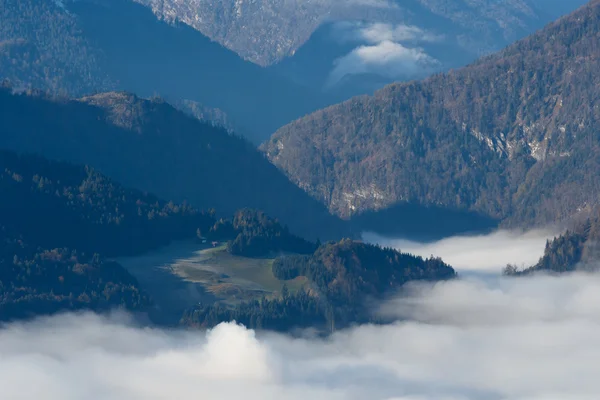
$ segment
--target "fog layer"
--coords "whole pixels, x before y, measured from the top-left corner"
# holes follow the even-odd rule
[[[394,300],[383,307],[383,312],[399,318],[411,318],[386,326],[363,326],[337,333],[328,339],[294,339],[285,336],[253,332],[235,324],[223,324],[208,333],[166,331],[136,327],[121,315],[107,319],[89,314],[59,316],[23,324],[11,324],[0,329],[0,375],[2,379],[2,399],[88,400],[269,399],[461,400],[510,400],[597,399],[600,393],[596,367],[600,354],[600,278],[592,275],[572,275],[558,278],[545,277],[456,281],[424,286],[413,286],[408,297]]]
[[[487,235],[467,236],[459,236],[447,238],[436,242],[424,243],[401,239],[388,238],[372,233],[363,233],[363,239],[368,242],[378,244],[425,257],[438,256],[451,265],[459,272],[481,272],[498,274],[509,263],[522,267],[528,267],[536,263],[543,254],[547,239],[553,238],[557,233],[547,230],[536,230],[527,232],[500,230]]]

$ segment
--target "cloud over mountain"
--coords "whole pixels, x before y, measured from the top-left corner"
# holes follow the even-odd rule
[[[425,71],[431,71],[439,64],[436,60],[425,53],[423,49],[419,48],[408,48],[399,43],[388,41],[384,41],[377,44],[360,46],[356,48],[348,54],[336,60],[335,65],[330,74],[328,85],[333,85],[347,75],[369,73],[377,74],[390,79],[398,78],[402,76],[407,78],[420,76]]]
[[[333,31],[336,40],[342,43],[356,43],[356,47],[347,54],[335,60],[333,69],[330,74],[328,84],[333,85],[347,75],[368,73],[377,74],[388,79],[415,78],[432,71],[440,66],[440,62],[431,56],[420,46],[424,43],[430,43],[442,41],[444,36],[432,33],[415,26],[401,24],[379,23],[349,22],[345,21],[335,24]]]

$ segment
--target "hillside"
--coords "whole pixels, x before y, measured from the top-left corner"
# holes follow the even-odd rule
[[[540,259],[538,263],[528,268],[521,270],[517,266],[509,264],[503,272],[507,275],[526,275],[537,272],[544,272],[559,273],[572,272],[578,270],[584,270],[597,271],[600,267],[600,211],[598,209],[591,217],[577,223],[574,227],[563,234],[547,242],[544,254]]]
[[[288,331],[294,328],[314,327],[323,330],[330,331],[357,323],[374,320],[368,305],[369,300],[382,299],[398,290],[409,281],[422,280],[434,281],[451,279],[455,277],[454,269],[439,259],[426,259],[350,240],[343,240],[336,243],[328,243],[318,248],[313,255],[300,256],[296,255],[280,257],[273,264],[273,273],[279,280],[289,280],[302,276],[308,279],[308,285],[293,293],[284,288],[280,296],[247,302],[230,307],[220,304],[205,306],[198,306],[187,311],[180,322],[184,325],[198,327],[212,327],[220,322],[234,320],[252,328]]]
[[[223,130],[184,114],[159,99],[145,100],[126,93],[104,93],[78,100],[51,99],[39,94],[14,94],[7,88],[0,91],[0,147],[20,152],[37,153],[49,158],[89,165],[123,184],[178,202],[188,201],[190,205],[200,209],[214,208],[223,216],[229,216],[238,209],[248,207],[262,210],[290,227],[291,231],[311,239],[337,237],[346,233],[342,222],[328,214],[326,209],[293,184],[248,142]]]
[[[0,150],[0,189],[2,193],[0,219],[5,230],[17,233],[28,243],[34,243],[45,248],[67,247],[88,253],[100,253],[106,256],[139,254],[169,243],[173,240],[193,237],[198,229],[209,229],[215,222],[215,218],[209,214],[200,212],[185,204],[176,204],[161,200],[152,195],[123,187],[91,168],[49,161],[37,156],[19,156],[11,152]]]
[[[184,24],[169,24],[158,20],[148,8],[129,0],[93,0],[56,2],[47,0],[1,0],[0,5],[0,79],[7,78],[17,87],[35,88],[75,97],[113,90],[127,90],[146,97],[159,94],[175,102],[185,100],[197,102],[208,108],[218,109],[227,114],[236,128],[258,143],[265,140],[277,128],[294,119],[329,103],[324,96],[315,94],[250,62],[244,61],[236,54]]]
[[[119,264],[108,260],[103,257],[139,254],[166,244],[174,240],[192,237],[198,229],[208,229],[215,221],[211,215],[198,212],[188,206],[164,202],[151,195],[123,187],[90,168],[45,160],[37,156],[22,156],[2,150],[0,154],[0,300],[0,321],[68,310],[89,309],[96,311],[106,311],[115,307],[123,307],[131,311],[145,311],[150,301],[134,277]]]
[[[595,0],[588,5],[501,52],[484,58],[470,66],[421,81],[393,84],[369,96],[358,97],[312,114],[280,129],[264,147],[268,157],[296,183],[339,215],[345,216],[406,202],[476,211],[504,220],[506,225],[528,226],[556,221],[589,209],[598,202],[600,191],[596,171],[600,170],[600,137],[597,133],[599,88],[600,2]]]
[[[114,308],[124,308],[130,311],[144,311],[151,302],[140,288],[136,280],[120,264],[102,259],[96,255],[83,254],[71,249],[61,248],[48,249],[25,243],[20,237],[9,234],[0,225],[0,322],[26,318],[70,310],[92,310],[97,312],[108,311]]]
[[[157,323],[172,323],[180,311],[198,302],[185,300],[200,298],[206,304],[184,314],[184,324],[210,326],[217,322],[235,318],[257,327],[288,330],[297,326],[329,329],[371,319],[366,300],[384,296],[410,280],[440,280],[454,277],[454,271],[439,259],[425,259],[349,240],[319,246],[291,234],[287,228],[261,211],[246,209],[236,212],[232,219],[215,219],[213,212],[203,213],[185,204],[168,203],[147,193],[126,188],[91,168],[0,150],[0,280],[0,321],[18,319],[63,311],[84,309],[102,312],[118,307],[133,311],[145,311]],[[196,236],[201,239],[196,246],[204,251],[173,257],[173,263],[155,260],[160,268],[141,267],[129,257],[127,271],[121,264],[104,257],[137,256],[155,258],[157,253],[150,252],[179,239],[189,239]],[[113,112],[107,118],[135,130],[141,120],[129,121]],[[145,291],[146,284],[161,300],[152,306]],[[212,249],[205,239],[228,241],[226,246]],[[143,113],[133,112],[137,116],[143,120]],[[192,291],[184,297],[182,290]]]

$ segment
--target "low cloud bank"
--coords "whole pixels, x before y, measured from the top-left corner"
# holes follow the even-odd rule
[[[333,34],[335,39],[343,43],[354,42],[373,44],[377,44],[386,41],[400,42],[416,44],[417,43],[430,43],[439,42],[444,39],[444,35],[437,35],[413,25],[384,23],[378,22],[372,23],[343,21],[335,24]]]
[[[438,42],[443,40],[443,36],[437,35],[415,26],[399,24],[350,22],[339,22],[334,29],[334,35],[338,41],[345,43],[349,42],[359,44],[352,51],[336,60],[329,77],[328,84],[333,85],[347,75],[367,73],[377,74],[388,79],[413,78],[419,77],[432,71],[440,66],[439,61],[427,54],[420,44]]]
[[[397,8],[397,5],[387,0],[348,0],[345,2],[331,2],[336,6],[346,7],[349,6],[362,6],[376,8]]]
[[[377,74],[386,78],[393,79],[403,77],[408,78],[420,76],[425,71],[431,70],[438,65],[437,61],[425,53],[422,48],[408,48],[399,43],[391,41],[385,41],[372,45],[366,45],[355,48],[353,51],[335,61],[335,66],[330,75],[328,84],[332,85],[341,80],[344,76],[349,75],[367,73]]]
[[[543,254],[546,240],[555,237],[556,233],[549,230],[536,230],[524,232],[500,230],[487,235],[467,236],[457,236],[430,243],[423,243],[402,239],[390,238],[368,232],[363,234],[363,239],[368,242],[398,249],[398,250],[426,257],[433,255],[438,256],[461,272],[470,272],[499,273],[508,263],[515,264],[520,267],[528,267],[536,263]]]
[[[0,329],[0,373],[2,377],[2,399],[88,400],[257,399],[298,400],[302,399],[429,400],[583,400],[600,398],[600,384],[596,369],[600,353],[597,341],[600,334],[600,277],[593,275],[576,275],[569,276],[457,281],[413,286],[409,295],[386,304],[382,311],[402,319],[388,326],[363,326],[339,332],[327,339],[295,339],[280,335],[256,333],[234,324],[221,324],[209,333],[158,330],[136,327],[122,316],[104,318],[89,314],[56,316],[24,324],[11,324]]]

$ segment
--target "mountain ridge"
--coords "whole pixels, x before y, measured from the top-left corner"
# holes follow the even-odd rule
[[[209,0],[191,0],[180,2],[169,0],[135,0],[153,10],[157,17],[171,22],[180,21],[191,26],[247,59],[263,66],[271,65],[293,55],[323,23],[334,21],[355,20],[400,24],[412,19],[416,14],[426,12],[462,27],[467,32],[471,30],[480,34],[480,38],[464,36],[464,40],[481,41],[480,47],[494,47],[489,42],[494,35],[505,37],[507,41],[512,41],[527,31],[527,25],[544,18],[550,9],[557,8],[556,1],[549,6],[538,1],[514,0],[502,5],[487,1],[470,4],[453,1],[412,0],[401,4],[397,1],[377,1],[373,2],[347,1],[336,2],[328,0],[313,1],[309,5],[268,0],[262,0],[250,2],[234,1],[215,3]]]
[[[515,0],[498,2],[494,0],[463,1],[459,0],[383,0],[379,1],[327,0],[300,2],[265,0],[247,1],[227,0],[216,2],[209,0],[135,0],[151,9],[158,18],[173,24],[182,23],[196,29],[241,57],[302,85],[332,96],[331,102],[342,101],[352,96],[365,93],[369,94],[389,83],[400,80],[421,79],[434,73],[465,65],[483,55],[496,51],[536,30],[545,24],[583,4],[585,0],[571,0],[565,5],[559,0]]]

